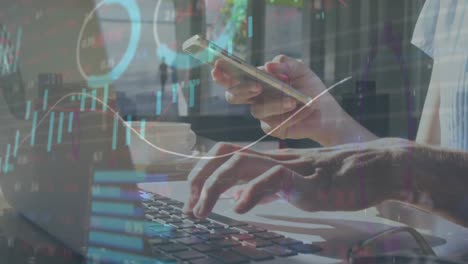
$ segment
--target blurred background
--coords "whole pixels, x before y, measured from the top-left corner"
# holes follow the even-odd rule
[[[262,65],[281,53],[303,60],[329,85],[351,75],[353,79],[332,92],[349,113],[377,135],[414,138],[430,77],[432,60],[410,43],[414,27],[424,0],[384,0],[203,0],[136,0],[140,15],[138,22],[122,5],[106,5],[99,1],[62,1],[50,0],[38,2],[25,0],[13,2],[3,0],[0,21],[5,21],[3,31],[13,43],[22,43],[16,74],[3,75],[3,84],[15,83],[15,78],[23,81],[26,101],[42,94],[47,86],[49,95],[66,93],[72,89],[88,88],[93,86],[90,76],[106,75],[123,61],[128,64],[123,72],[103,84],[112,90],[110,98],[115,99],[120,114],[133,120],[160,120],[189,122],[198,134],[215,140],[246,141],[256,139],[263,134],[257,121],[252,118],[247,106],[229,106],[224,99],[224,89],[213,82],[210,76],[211,67],[201,65],[180,51],[182,43],[192,35],[201,34],[256,66]],[[129,50],[134,27],[140,28],[140,36],[133,53]],[[316,145],[308,141],[288,141],[290,146],[298,147]],[[36,92],[36,87],[44,87]],[[101,95],[102,88],[96,94]]]
[[[259,67],[280,53],[304,60],[329,86],[348,76],[353,76],[352,80],[332,92],[338,101],[349,113],[377,135],[414,138],[430,77],[432,64],[431,59],[410,43],[414,27],[424,1],[348,0],[310,0],[244,1],[245,7],[238,1],[222,0],[176,1],[162,1],[156,15],[152,13],[153,8],[141,8],[148,11],[148,21],[155,15],[156,30],[149,23],[147,32],[156,31],[161,45],[157,48],[160,52],[157,59],[148,59],[149,66],[130,68],[126,75],[135,82],[131,89],[126,85],[120,94],[119,83],[115,84],[118,95],[126,99],[127,113],[136,116],[153,116],[154,102],[147,94],[154,92],[154,85],[144,85],[159,76],[148,72],[148,68],[156,68],[164,57],[169,65],[177,65],[175,74],[168,74],[168,86],[188,80],[201,79],[200,89],[196,89],[193,100],[187,92],[187,107],[187,112],[178,112],[177,118],[191,123],[198,134],[217,140],[246,141],[258,138],[262,133],[258,128],[258,122],[252,119],[247,108],[242,106],[230,106],[224,102],[224,89],[213,82],[210,77],[211,67],[200,67],[192,62],[189,67],[180,66],[186,63],[182,55],[171,56],[164,48],[180,52],[181,43],[193,34],[204,33],[210,40],[217,41],[227,49],[232,48],[235,54]],[[152,57],[153,34],[143,34],[141,43]],[[233,20],[235,31],[231,36],[229,44],[223,43],[223,36],[231,25]],[[299,147],[315,145],[312,141],[288,141],[289,146]],[[104,23],[105,27],[115,27],[114,22]],[[236,3],[242,10],[236,13]],[[166,89],[166,94],[170,94],[170,89]],[[168,119],[175,118],[169,115]]]

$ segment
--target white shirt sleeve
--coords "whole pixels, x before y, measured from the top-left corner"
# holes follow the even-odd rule
[[[412,40],[412,44],[419,48],[427,54],[432,57],[434,57],[435,43],[435,36],[439,18],[440,8],[440,0],[427,0],[423,8],[419,17],[414,31]]]

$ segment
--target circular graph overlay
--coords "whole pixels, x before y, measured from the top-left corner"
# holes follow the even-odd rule
[[[87,81],[90,88],[101,88],[119,79],[121,76],[127,69],[136,53],[141,33],[141,23],[137,23],[142,19],[138,5],[135,0],[104,0],[96,6],[86,17],[79,33],[78,42],[76,52],[76,58],[79,71],[83,78]],[[112,5],[115,4],[122,6],[127,12],[131,21],[137,21],[131,23],[131,34],[128,47],[124,55],[118,64],[108,73],[101,75],[87,75],[82,67],[81,60],[80,45],[85,28],[97,10],[104,5]]]
[[[187,70],[194,67],[201,66],[203,63],[193,59],[190,55],[180,52],[175,51],[166,44],[162,42],[159,36],[157,23],[160,12],[162,0],[158,0],[154,13],[153,26],[153,33],[157,48],[156,52],[159,59],[163,58],[170,63],[176,68],[182,70]],[[240,27],[236,21],[236,16],[241,15],[246,16],[247,12],[248,2],[247,0],[235,0],[231,13],[232,14],[226,25],[216,39],[211,41],[215,42],[220,48],[226,49],[238,31]]]

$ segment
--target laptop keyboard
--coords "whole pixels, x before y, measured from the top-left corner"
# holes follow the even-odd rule
[[[319,247],[286,237],[282,235],[220,215],[212,213],[205,219],[198,219],[187,216],[181,210],[183,203],[157,194],[153,194],[152,198],[143,203],[146,219],[163,225],[168,228],[162,233],[151,235],[147,241],[154,257],[164,262],[173,263],[212,264],[218,263],[230,264],[245,263],[270,260],[279,257],[287,257],[299,254],[312,254],[322,251]]]

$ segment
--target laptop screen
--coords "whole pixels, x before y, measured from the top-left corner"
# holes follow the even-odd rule
[[[85,255],[89,253],[88,247],[90,240],[99,241],[104,236],[112,236],[112,232],[107,234],[91,231],[90,226],[96,225],[96,215],[107,215],[107,220],[137,226],[142,215],[138,205],[143,198],[136,188],[136,183],[145,179],[135,172],[126,137],[130,136],[130,130],[124,126],[120,108],[124,109],[130,105],[120,98],[115,83],[124,74],[135,76],[136,72],[154,77],[157,71],[137,63],[129,66],[135,57],[146,57],[136,52],[138,47],[133,46],[136,30],[128,22],[137,12],[132,1],[60,1],[50,0],[37,2],[27,1],[0,1],[0,120],[0,184],[2,192],[9,204],[27,219],[76,252]],[[127,250],[128,243],[122,242],[119,247]],[[126,222],[122,218],[133,219]]]
[[[144,217],[141,201],[148,199],[149,195],[138,190],[137,182],[167,181],[167,175],[157,170],[148,175],[134,165],[147,157],[147,153],[130,153],[130,149],[140,146],[148,150],[145,134],[145,120],[173,120],[200,110],[200,86],[208,81],[201,78],[201,66],[180,51],[179,43],[202,29],[201,9],[188,1],[179,2],[143,0],[106,0],[102,1],[84,0],[9,1],[0,0],[0,117],[2,121],[0,128],[0,186],[3,194],[10,205],[27,219],[79,254],[97,259],[107,257],[143,261],[137,255],[146,254],[143,237],[151,233],[166,234],[165,225],[143,223]],[[232,22],[227,28],[213,29],[212,37],[227,46]],[[223,98],[213,103],[218,110],[227,105]],[[100,249],[109,248],[114,250],[111,257]],[[137,130],[129,127],[137,121],[141,127]],[[188,17],[174,14],[176,7],[181,15],[187,13]],[[178,131],[187,127],[174,125]],[[241,9],[245,11],[245,5],[238,5]],[[182,152],[173,145],[174,151]],[[146,136],[150,135],[149,124]]]

